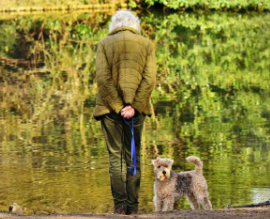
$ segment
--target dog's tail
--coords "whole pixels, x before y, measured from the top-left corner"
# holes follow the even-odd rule
[[[195,156],[190,156],[186,158],[187,161],[191,163],[194,163],[195,165],[195,170],[198,174],[202,174],[203,163],[201,162],[203,161],[199,160],[201,159]]]

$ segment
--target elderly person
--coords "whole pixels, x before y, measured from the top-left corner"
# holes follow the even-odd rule
[[[140,150],[143,125],[146,115],[151,116],[153,109],[150,97],[156,81],[156,63],[154,47],[152,43],[147,39],[140,35],[140,20],[128,10],[120,10],[112,17],[112,21],[109,28],[109,36],[99,42],[96,57],[96,76],[98,87],[98,91],[94,116],[97,120],[101,120],[102,128],[105,138],[109,155],[111,188],[114,202],[114,213],[121,214],[136,214],[138,210],[138,195],[139,191],[141,174],[140,165]],[[132,121],[133,119],[137,170],[134,176],[127,170],[132,162],[131,159],[131,131]]]

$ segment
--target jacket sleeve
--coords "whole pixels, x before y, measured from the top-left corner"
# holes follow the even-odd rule
[[[138,112],[142,113],[143,109],[144,109],[146,104],[149,103],[149,100],[156,83],[156,78],[157,72],[156,61],[155,50],[153,45],[150,41],[148,53],[146,60],[146,62],[142,77],[142,80],[136,93],[135,97],[131,106],[137,110]]]
[[[101,42],[98,45],[98,47],[96,55],[96,75],[98,87],[99,92],[102,98],[106,105],[107,105],[114,111],[118,114],[124,106],[123,103],[122,99],[119,95],[115,85],[113,84],[111,72],[106,56],[104,48]]]

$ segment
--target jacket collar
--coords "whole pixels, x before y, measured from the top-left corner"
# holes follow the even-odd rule
[[[110,33],[109,34],[109,35],[113,35],[119,32],[124,31],[129,31],[135,34],[139,34],[137,35],[141,34],[135,29],[130,27],[118,27],[120,28],[116,28]]]

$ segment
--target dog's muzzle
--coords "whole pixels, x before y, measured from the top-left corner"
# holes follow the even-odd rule
[[[170,178],[170,171],[168,169],[164,169],[160,171],[157,173],[157,180],[158,178],[161,182],[162,181],[166,179]]]

